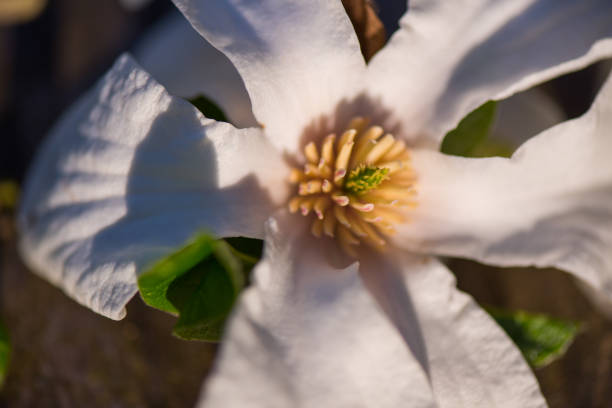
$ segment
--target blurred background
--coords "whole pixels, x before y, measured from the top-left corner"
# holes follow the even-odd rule
[[[13,348],[11,365],[0,398],[1,407],[188,407],[193,405],[216,351],[216,345],[178,340],[170,335],[174,318],[147,307],[136,296],[128,306],[128,317],[119,322],[108,320],[78,305],[57,289],[29,272],[18,258],[13,220],[14,210],[0,205],[0,318],[7,328]],[[107,70],[120,53],[133,49],[155,24],[176,11],[169,0],[105,0],[0,0],[0,181],[21,182],[39,144],[60,114]],[[584,329],[563,358],[535,372],[551,407],[612,407],[612,323],[594,310],[570,277],[560,271],[550,270],[493,268],[462,260],[449,260],[461,287],[483,304],[543,313],[584,323]],[[589,106],[610,68],[610,62],[603,62],[579,72],[562,77],[500,104],[494,135],[509,144],[521,142],[513,139],[510,123],[524,136],[530,136],[555,123],[582,114]],[[381,0],[374,7],[387,32],[369,22],[375,33],[361,36],[363,53],[369,54],[397,28],[397,20],[405,10],[405,1]],[[365,34],[364,20],[353,18],[355,27]],[[344,2],[352,10],[359,9],[358,0]],[[523,119],[530,115],[536,117],[531,122]]]

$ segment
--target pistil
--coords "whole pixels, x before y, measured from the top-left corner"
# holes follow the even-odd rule
[[[389,238],[395,231],[393,225],[407,221],[406,210],[416,205],[416,177],[411,164],[410,154],[404,142],[385,132],[380,126],[368,126],[368,120],[357,116],[338,139],[334,133],[325,137],[319,147],[312,141],[304,147],[305,164],[303,169],[292,168],[289,181],[297,186],[296,194],[288,203],[290,212],[314,217],[310,232],[317,237],[335,237],[343,251],[353,257],[357,257],[357,247],[363,244],[382,251],[388,246]]]

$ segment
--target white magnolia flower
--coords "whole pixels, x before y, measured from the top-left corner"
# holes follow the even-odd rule
[[[266,239],[265,257],[255,269],[253,285],[242,296],[227,329],[221,353],[201,401],[204,406],[441,407],[545,407],[535,378],[517,349],[498,326],[470,297],[456,289],[453,276],[430,253],[466,257],[498,265],[554,266],[574,273],[602,296],[612,297],[612,160],[612,81],[607,82],[588,114],[549,129],[524,144],[512,158],[469,159],[445,156],[437,151],[443,135],[470,111],[488,99],[499,99],[612,54],[612,4],[607,0],[415,0],[388,44],[366,67],[354,31],[338,0],[174,1],[196,30],[232,62],[245,85],[259,127],[239,128],[205,118],[185,100],[172,96],[128,56],[122,56],[106,76],[58,123],[31,172],[20,214],[23,253],[31,267],[91,309],[117,320],[124,316],[126,303],[136,292],[136,276],[146,266],[181,246],[198,230],[207,229],[222,237],[243,236]],[[169,43],[165,70],[190,58],[185,42]],[[299,189],[285,182],[291,174],[298,183],[306,176],[290,167],[305,164],[312,183],[301,185],[302,199],[291,201]],[[351,161],[384,178],[383,182],[352,173]],[[221,103],[232,119],[240,111],[229,96]],[[173,67],[187,81],[196,77],[190,66]],[[352,174],[355,187],[365,183],[366,194],[342,185]],[[354,117],[363,117],[393,136],[370,129]],[[340,267],[334,261],[355,251],[356,259]],[[288,206],[308,213],[307,217],[286,212]],[[359,141],[363,134],[378,138],[378,143]],[[326,138],[336,131],[336,142]]]

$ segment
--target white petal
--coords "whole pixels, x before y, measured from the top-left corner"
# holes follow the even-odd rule
[[[599,59],[612,55],[612,2],[607,0],[478,0],[416,0],[410,2],[409,12],[401,20],[401,27],[382,51],[374,57],[369,66],[372,97],[379,96],[385,106],[398,114],[397,120],[404,121],[403,135],[431,146],[437,146],[447,131],[453,128],[462,117],[489,99],[501,99],[567,72],[579,69]]]
[[[237,130],[230,125],[206,119],[186,101],[169,96],[164,89],[126,55],[121,57],[97,86],[78,102],[58,124],[43,147],[29,175],[21,205],[19,225],[22,234],[21,249],[31,268],[65,290],[68,294],[95,311],[115,319],[123,317],[125,305],[135,292],[136,274],[153,261],[178,247],[200,230],[208,230],[220,236],[262,236],[264,223],[283,191],[284,167],[279,157],[257,129]],[[262,187],[275,186],[267,193]]]
[[[201,398],[200,407],[391,407],[408,406],[417,408],[433,406],[430,388],[423,371],[390,322],[379,309],[362,283],[355,264],[341,270],[328,265],[321,253],[299,235],[308,233],[291,224],[291,219],[278,222],[272,218],[266,238],[265,257],[256,268],[254,285],[243,294],[233,315],[224,339],[219,359]]]
[[[399,254],[382,261],[361,264],[361,271],[368,286],[405,338],[411,349],[421,351],[416,354],[428,372],[438,407],[443,408],[513,408],[546,407],[535,378],[520,352],[495,321],[466,294],[456,289],[454,277],[442,264],[431,258],[423,258]]]
[[[169,93],[186,98],[192,98],[201,93],[210,98],[222,108],[231,123],[239,127],[251,127],[257,124],[253,115],[249,98],[241,78],[229,60],[200,36],[177,10],[173,10],[172,15],[167,17],[150,31],[143,41],[135,48],[135,58],[144,69],[167,89]]]
[[[347,96],[348,87],[355,83],[355,76],[363,73],[365,66],[356,35],[340,1],[318,0],[262,0],[251,2],[235,0],[173,0],[198,32],[232,61],[244,81],[250,96],[256,118],[264,127],[275,144],[294,152],[305,127],[320,119],[320,115],[332,113],[340,98]]]
[[[414,151],[414,164],[419,174],[419,207],[413,211],[413,222],[403,225],[398,243],[418,250],[448,255],[473,258],[483,262],[507,266],[532,265],[541,267],[552,266],[572,272],[612,299],[612,165],[612,79],[608,79],[590,111],[580,118],[562,123],[537,136],[522,146],[511,159],[469,159],[447,156],[434,152]]]

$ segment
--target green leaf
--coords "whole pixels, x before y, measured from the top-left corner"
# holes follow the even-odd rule
[[[203,234],[194,239],[184,247],[171,255],[159,261],[138,278],[138,285],[141,296],[146,303],[151,306],[170,313],[177,314],[178,310],[167,298],[167,291],[172,282],[193,268],[209,256],[214,251],[216,240],[209,235]]]
[[[263,240],[243,237],[229,237],[224,240],[229,244],[232,251],[243,263],[244,271],[247,275],[254,266],[258,263],[262,256],[264,243]]]
[[[221,108],[210,99],[203,95],[199,95],[195,97],[188,100],[203,114],[208,118],[224,122],[229,122],[225,114]]]
[[[231,310],[234,303],[244,284],[244,278],[241,261],[233,253],[229,245],[224,240],[216,241],[213,254],[177,279],[170,285],[167,295],[168,299],[180,312],[179,318],[173,330],[173,334],[180,338],[191,340],[219,341],[225,321]]]
[[[261,259],[263,252],[264,241],[260,239],[256,239],[243,237],[229,237],[224,240],[236,250],[242,253],[257,259]]]
[[[455,129],[447,133],[441,145],[441,152],[446,154],[469,157],[479,144],[485,141],[491,128],[495,115],[497,103],[494,101],[488,101],[467,115],[458,125]]]
[[[505,143],[502,141],[490,139],[486,139],[475,147],[470,153],[470,157],[474,157],[478,158],[483,157],[501,157],[510,158],[516,149],[508,143]]]
[[[0,389],[2,388],[7,372],[10,359],[11,348],[8,333],[4,326],[0,321]]]
[[[223,240],[218,240],[208,234],[201,234],[192,240],[184,247],[156,263],[139,277],[138,282],[140,293],[146,303],[158,309],[178,315],[178,320],[172,332],[179,338],[193,340],[218,341],[226,318],[229,314],[236,299],[245,284],[246,278],[245,270],[249,271],[262,255],[262,241],[238,237],[229,239],[240,251]]]
[[[563,355],[569,347],[580,329],[580,324],[576,322],[566,321],[539,314],[534,314],[523,311],[510,311],[487,308],[488,312],[507,333],[519,348],[528,362],[534,367],[538,368],[546,365]]]

